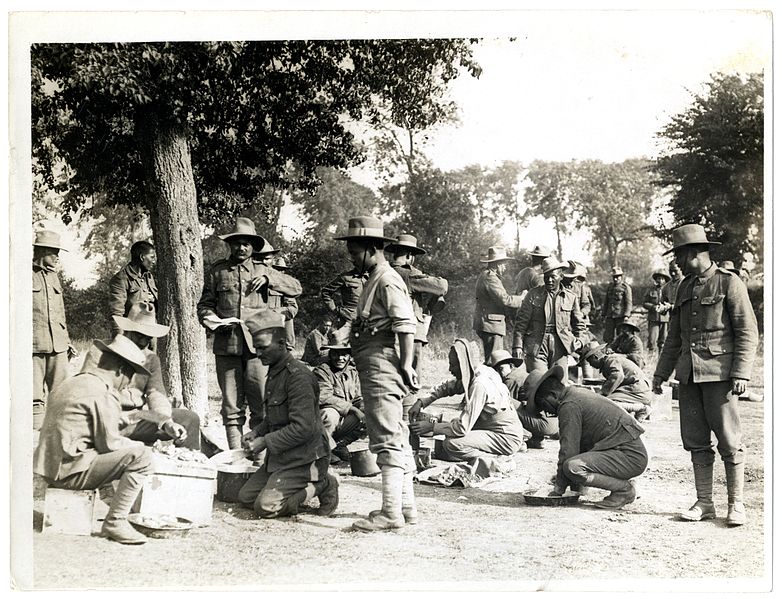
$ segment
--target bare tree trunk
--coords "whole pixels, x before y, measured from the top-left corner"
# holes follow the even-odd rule
[[[169,393],[183,400],[185,407],[198,413],[203,420],[208,414],[205,335],[197,320],[196,307],[203,285],[203,264],[200,227],[197,214],[196,193],[186,132],[182,127],[162,125],[146,114],[140,121],[140,131],[144,141],[142,145],[147,151],[145,163],[151,200],[151,220],[158,257],[157,270],[162,322],[172,327],[160,348],[161,362]]]
[[[562,244],[561,233],[561,229],[559,219],[555,214],[554,221],[555,219],[555,228],[557,236],[558,257],[561,261],[563,255]]]

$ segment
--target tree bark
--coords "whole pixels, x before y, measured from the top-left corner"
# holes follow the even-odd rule
[[[183,127],[158,124],[153,117],[145,115],[139,124],[145,156],[145,165],[151,206],[150,215],[158,258],[157,264],[160,312],[159,321],[172,327],[169,334],[161,340],[159,350],[163,371],[169,394],[183,401],[186,408],[196,411],[203,421],[208,416],[208,407],[205,335],[197,319],[196,308],[203,285],[203,263],[200,225],[197,212],[196,193],[186,132]]]

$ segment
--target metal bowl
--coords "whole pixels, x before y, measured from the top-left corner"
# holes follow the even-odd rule
[[[576,494],[559,496],[547,496],[524,494],[523,496],[526,504],[534,506],[559,506],[574,505],[578,503],[579,495]]]
[[[185,537],[189,533],[193,526],[193,522],[187,519],[180,517],[176,517],[177,525],[171,525],[161,524],[157,525],[153,524],[154,520],[161,516],[157,515],[129,514],[128,520],[134,528],[148,537],[160,539]]]

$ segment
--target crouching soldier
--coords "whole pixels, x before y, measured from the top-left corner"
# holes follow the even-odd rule
[[[364,422],[363,403],[358,373],[355,367],[350,361],[350,348],[346,330],[339,330],[332,334],[328,345],[322,347],[328,351],[328,362],[317,366],[313,371],[319,385],[319,397],[320,413],[326,433],[330,436],[334,444],[332,462],[349,459],[348,445],[362,436],[364,432]]]
[[[418,435],[429,433],[446,435],[443,445],[445,456],[449,461],[468,461],[478,458],[494,459],[498,456],[510,456],[525,449],[524,431],[511,402],[509,391],[495,370],[480,363],[467,340],[457,338],[449,352],[449,370],[454,378],[444,382],[433,389],[428,396],[417,400],[409,409],[410,428]],[[440,398],[464,393],[461,413],[448,423],[437,423],[417,420],[418,412]]]
[[[565,386],[566,372],[559,364],[546,371],[538,370],[530,373],[524,383],[527,411],[534,415],[540,411],[559,416],[560,445],[555,486],[549,495],[561,496],[569,486],[577,492],[582,485],[611,490],[610,494],[594,506],[605,509],[617,509],[633,502],[636,497],[636,487],[631,479],[643,473],[648,462],[646,449],[639,436],[645,431],[631,416],[612,402],[591,391],[581,388]]]
[[[121,435],[119,429],[122,412],[117,392],[119,387],[135,373],[149,376],[143,365],[146,357],[126,336],[118,335],[108,344],[96,339],[95,344],[101,352],[95,365],[66,380],[55,389],[51,395],[33,460],[33,471],[43,477],[51,487],[74,490],[88,490],[97,489],[115,480],[119,481],[101,532],[115,541],[126,544],[142,544],[147,539],[127,522],[127,516],[142,487],[147,475],[152,472],[151,450],[138,441],[134,441]]]
[[[642,369],[645,368],[645,364],[643,348],[643,344],[640,338],[640,328],[628,319],[616,325],[618,333],[614,339],[608,346],[614,353],[623,354]]]
[[[649,418],[653,397],[651,387],[643,372],[637,365],[622,354],[616,354],[606,350],[606,346],[593,341],[582,354],[582,361],[588,362],[590,366],[600,371],[605,380],[600,393],[617,404],[629,413],[633,414],[637,420],[642,421]]]
[[[267,309],[246,320],[258,358],[269,368],[263,401],[266,415],[263,421],[242,438],[242,446],[248,454],[254,456],[266,449],[264,463],[248,480],[240,490],[238,497],[240,503],[254,510],[259,517],[266,518],[296,515],[304,503],[319,496],[320,504],[317,514],[327,516],[333,514],[338,504],[338,480],[328,473],[329,459],[329,443],[318,412],[318,386],[314,376],[305,364],[293,358],[287,348],[284,317]]]

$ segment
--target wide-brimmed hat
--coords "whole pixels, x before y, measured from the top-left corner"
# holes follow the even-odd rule
[[[726,260],[721,262],[720,262],[718,266],[723,269],[728,270],[736,274],[740,274],[740,270],[736,268],[734,262],[731,260]]]
[[[541,273],[545,274],[553,270],[560,269],[564,269],[568,268],[568,263],[560,261],[557,257],[553,256],[549,256],[542,261],[541,268]]]
[[[263,245],[260,249],[254,250],[253,255],[255,256],[271,254],[277,254],[282,250],[274,248],[272,244],[268,240],[264,239]]]
[[[721,245],[721,242],[716,242],[708,240],[703,226],[696,224],[685,224],[673,230],[672,235],[673,247],[663,253],[663,255],[673,252],[677,248],[689,245],[700,244],[717,245]]]
[[[587,272],[585,267],[579,263],[572,260],[567,261],[568,266],[563,271],[563,277],[568,278],[582,278],[584,281],[586,278]]]
[[[624,275],[622,268],[619,266],[615,266],[611,268],[611,277],[620,276]]]
[[[529,372],[523,384],[524,394],[526,401],[525,410],[528,414],[533,415],[537,414],[540,410],[537,405],[535,396],[539,387],[544,381],[555,375],[560,381],[564,383],[566,378],[566,370],[560,365],[556,363],[553,367],[546,371],[540,369]]]
[[[408,251],[413,254],[423,255],[427,253],[425,250],[417,246],[417,239],[415,236],[406,234],[400,234],[396,240],[385,247],[386,251],[392,252],[399,250]]]
[[[469,387],[475,375],[475,371],[480,364],[476,348],[469,340],[462,338],[456,338],[450,350],[455,352],[460,367],[461,379],[465,394],[469,394]]]
[[[516,259],[507,256],[506,249],[500,246],[490,246],[487,251],[487,256],[485,259],[481,258],[479,262],[486,263],[490,263],[504,261],[512,261]]]
[[[132,305],[126,317],[114,315],[112,318],[120,329],[125,332],[131,331],[140,333],[147,336],[156,338],[164,336],[169,332],[170,328],[169,326],[158,324],[156,320],[154,306],[146,302],[139,302]]]
[[[321,346],[320,350],[350,350],[349,338],[349,334],[341,329],[330,332],[328,338],[327,345]]]
[[[286,270],[289,268],[283,256],[276,256],[271,263],[273,267],[279,270]]]
[[[531,256],[549,257],[553,253],[550,249],[545,246],[537,245],[527,253]]]
[[[519,358],[515,358],[506,350],[500,349],[492,352],[489,357],[488,366],[495,368],[500,365],[509,362],[518,367],[523,363],[523,359]]]
[[[350,217],[348,224],[348,230],[346,234],[341,236],[335,237],[332,239],[346,241],[356,239],[377,239],[392,242],[397,241],[384,235],[382,220],[371,216]]]
[[[625,326],[629,327],[633,329],[637,332],[640,333],[640,327],[630,319],[626,319],[620,322],[619,322],[617,326]]]
[[[222,240],[227,242],[229,239],[237,237],[247,237],[251,239],[253,247],[256,252],[265,245],[267,244],[265,238],[257,234],[254,222],[250,219],[245,217],[237,217],[234,227],[234,230],[226,234],[217,236]]]
[[[136,373],[151,377],[151,373],[145,368],[144,364],[146,359],[144,354],[133,341],[123,335],[117,334],[108,344],[103,341],[98,339],[94,341],[94,345],[103,352],[110,352],[120,357],[128,363]]]
[[[584,346],[580,353],[580,357],[579,361],[584,362],[590,357],[602,351],[604,354],[607,347],[607,344],[602,344],[597,341],[591,341],[588,345]]]
[[[60,235],[54,231],[48,230],[40,230],[36,232],[36,236],[32,246],[53,248],[64,251],[69,251],[62,246]]]
[[[662,270],[658,270],[654,272],[653,271],[651,278],[653,279],[656,277],[664,277],[667,281],[671,280],[671,277],[668,272]]]

